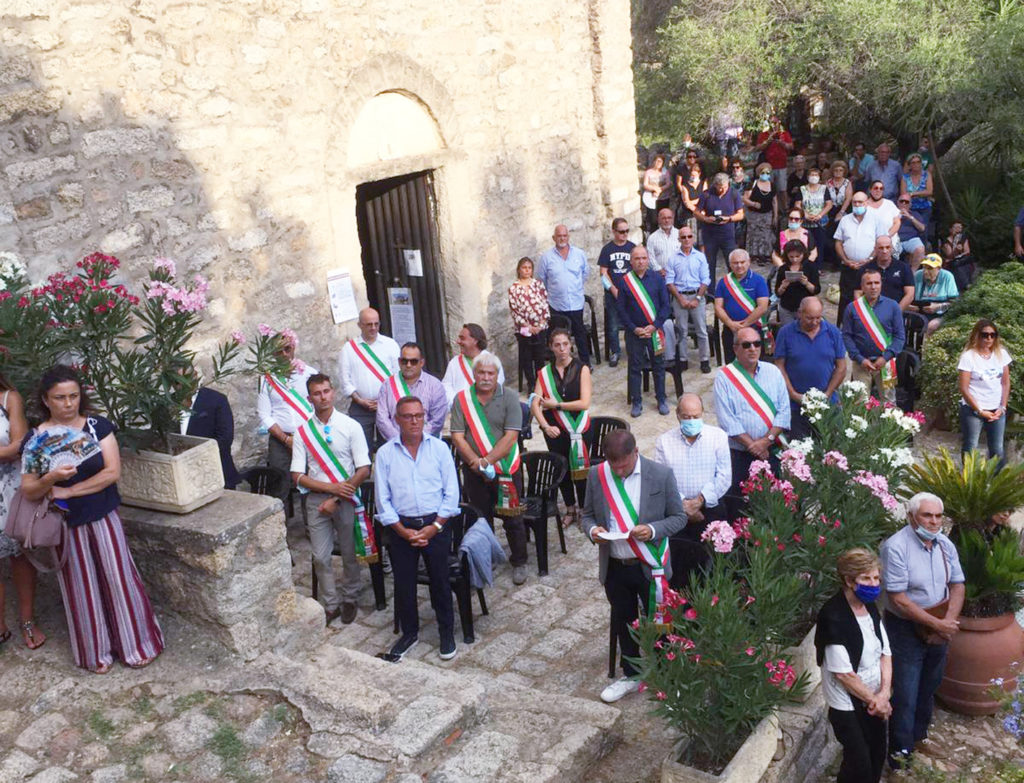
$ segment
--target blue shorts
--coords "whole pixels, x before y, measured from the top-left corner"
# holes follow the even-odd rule
[[[905,252],[912,253],[919,249],[924,249],[924,242],[918,237],[913,237],[913,238],[902,240],[902,250]]]

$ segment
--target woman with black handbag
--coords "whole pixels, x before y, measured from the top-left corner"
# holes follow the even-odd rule
[[[164,639],[125,539],[118,511],[120,499],[116,484],[120,474],[120,454],[113,423],[103,417],[87,414],[88,403],[77,374],[71,367],[56,365],[44,374],[39,385],[39,401],[47,416],[35,433],[64,430],[87,435],[90,455],[76,466],[69,465],[48,469],[46,473],[31,472],[27,448],[21,486],[25,497],[33,501],[48,496],[67,505],[67,536],[61,558],[67,557],[58,575],[69,628],[69,634],[75,664],[100,674],[110,670],[116,655],[126,665],[137,669],[150,663],[163,651]]]

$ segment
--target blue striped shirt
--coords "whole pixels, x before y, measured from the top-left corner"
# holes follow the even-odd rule
[[[768,428],[761,417],[740,393],[723,372],[718,371],[714,383],[714,396],[718,424],[730,438],[730,448],[739,449],[746,448],[735,438],[740,434],[745,433],[755,440],[768,434]],[[782,373],[774,365],[760,360],[753,376],[755,381],[772,401],[776,409],[772,425],[787,431],[791,424],[791,412],[788,393]]]

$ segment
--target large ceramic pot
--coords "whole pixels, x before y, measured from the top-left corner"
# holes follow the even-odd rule
[[[778,747],[779,733],[779,723],[777,714],[773,713],[760,722],[720,774],[716,775],[682,764],[678,760],[680,753],[677,749],[662,764],[661,783],[749,783],[759,780],[771,763]]]
[[[993,679],[1001,678],[1005,681],[1004,690],[1011,691],[1015,683],[1015,673],[1011,664],[1022,660],[1024,653],[1024,633],[1011,612],[996,617],[976,618],[960,616],[960,630],[950,642],[943,680],[936,694],[951,710],[968,715],[994,714],[1000,705],[990,693]]]
[[[168,438],[174,453],[170,454],[142,450],[135,452],[128,449],[121,449],[122,466],[118,486],[123,503],[133,506],[177,513],[188,513],[219,498],[224,490],[224,481],[218,445],[216,440],[191,436],[171,434]]]
[[[782,651],[782,655],[790,664],[798,677],[804,673],[808,674],[807,687],[800,701],[805,702],[809,699],[815,689],[821,681],[821,670],[817,663],[816,652],[814,641],[816,626],[812,626],[799,645],[786,648]]]

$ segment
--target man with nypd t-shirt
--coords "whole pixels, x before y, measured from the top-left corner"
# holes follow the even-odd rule
[[[605,338],[610,351],[609,366],[616,367],[620,358],[621,348],[619,333],[621,326],[615,302],[622,284],[622,278],[631,271],[630,254],[635,244],[628,239],[629,226],[625,218],[617,217],[611,223],[612,239],[601,249],[598,260],[602,284],[605,289],[604,300],[606,333]]]

